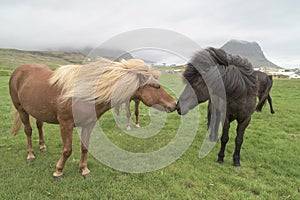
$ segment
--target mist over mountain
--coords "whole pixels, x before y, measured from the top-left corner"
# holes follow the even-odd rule
[[[63,47],[65,48],[59,48],[59,51],[70,52],[78,52],[90,57],[99,56],[106,57],[114,59],[130,59],[134,57],[129,53],[125,51],[119,49],[103,48],[95,48],[89,47],[81,48]]]
[[[243,57],[246,57],[252,64],[254,68],[264,67],[281,68],[267,59],[258,43],[238,40],[230,40],[221,47],[221,49],[225,50],[227,53],[239,55]]]

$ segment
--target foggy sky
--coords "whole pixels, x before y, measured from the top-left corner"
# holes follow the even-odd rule
[[[230,39],[234,39],[258,42],[269,60],[282,67],[300,67],[300,3],[296,0],[286,0],[282,1],[262,0],[243,1],[239,0],[217,1],[185,0],[154,0],[148,1],[138,0],[124,1],[120,0],[108,1],[97,0],[89,1],[68,0],[64,1],[54,0],[50,1],[26,0],[28,1],[0,0],[0,21],[1,25],[0,38],[0,48],[12,48],[28,50],[58,49],[64,47],[83,48],[88,46],[95,47],[115,36],[124,32],[142,28],[157,28],[171,30],[182,34],[196,42],[202,47],[212,46],[220,47]]]

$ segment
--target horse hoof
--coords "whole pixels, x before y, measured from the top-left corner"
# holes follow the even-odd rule
[[[46,146],[45,148],[40,148],[41,153],[42,152],[46,152],[47,150]]]
[[[131,131],[131,127],[129,126],[127,126],[126,130],[129,131]]]
[[[55,180],[59,180],[63,178],[64,178],[64,176],[62,172],[55,172],[53,173],[53,177]]]
[[[90,170],[86,167],[85,167],[81,169],[82,173],[81,173],[84,179],[88,179],[90,176]]]
[[[140,125],[138,124],[136,124],[136,128],[140,128]]]
[[[223,160],[219,160],[219,158],[216,162],[220,164],[223,164],[225,162]]]
[[[236,167],[241,167],[241,164],[239,163],[234,163],[233,166]]]
[[[40,145],[40,151],[43,152],[47,151],[47,146],[45,144],[41,144],[43,145]]]

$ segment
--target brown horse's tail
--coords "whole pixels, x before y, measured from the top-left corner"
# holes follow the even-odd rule
[[[20,129],[22,124],[21,119],[19,113],[16,109],[17,108],[13,107],[13,113],[14,115],[13,120],[13,124],[11,128],[11,133],[14,137],[17,134]]]
[[[273,84],[273,81],[272,76],[268,76],[267,78],[267,82],[265,90],[262,96],[259,100],[258,105],[257,103],[256,110],[257,112],[261,112],[263,107],[265,104],[268,97]]]

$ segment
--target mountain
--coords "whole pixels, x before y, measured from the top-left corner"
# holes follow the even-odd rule
[[[267,59],[258,43],[254,42],[243,41],[237,40],[230,40],[221,47],[221,49],[225,50],[227,53],[239,55],[243,57],[246,57],[252,64],[254,68],[264,67],[281,68]]]

